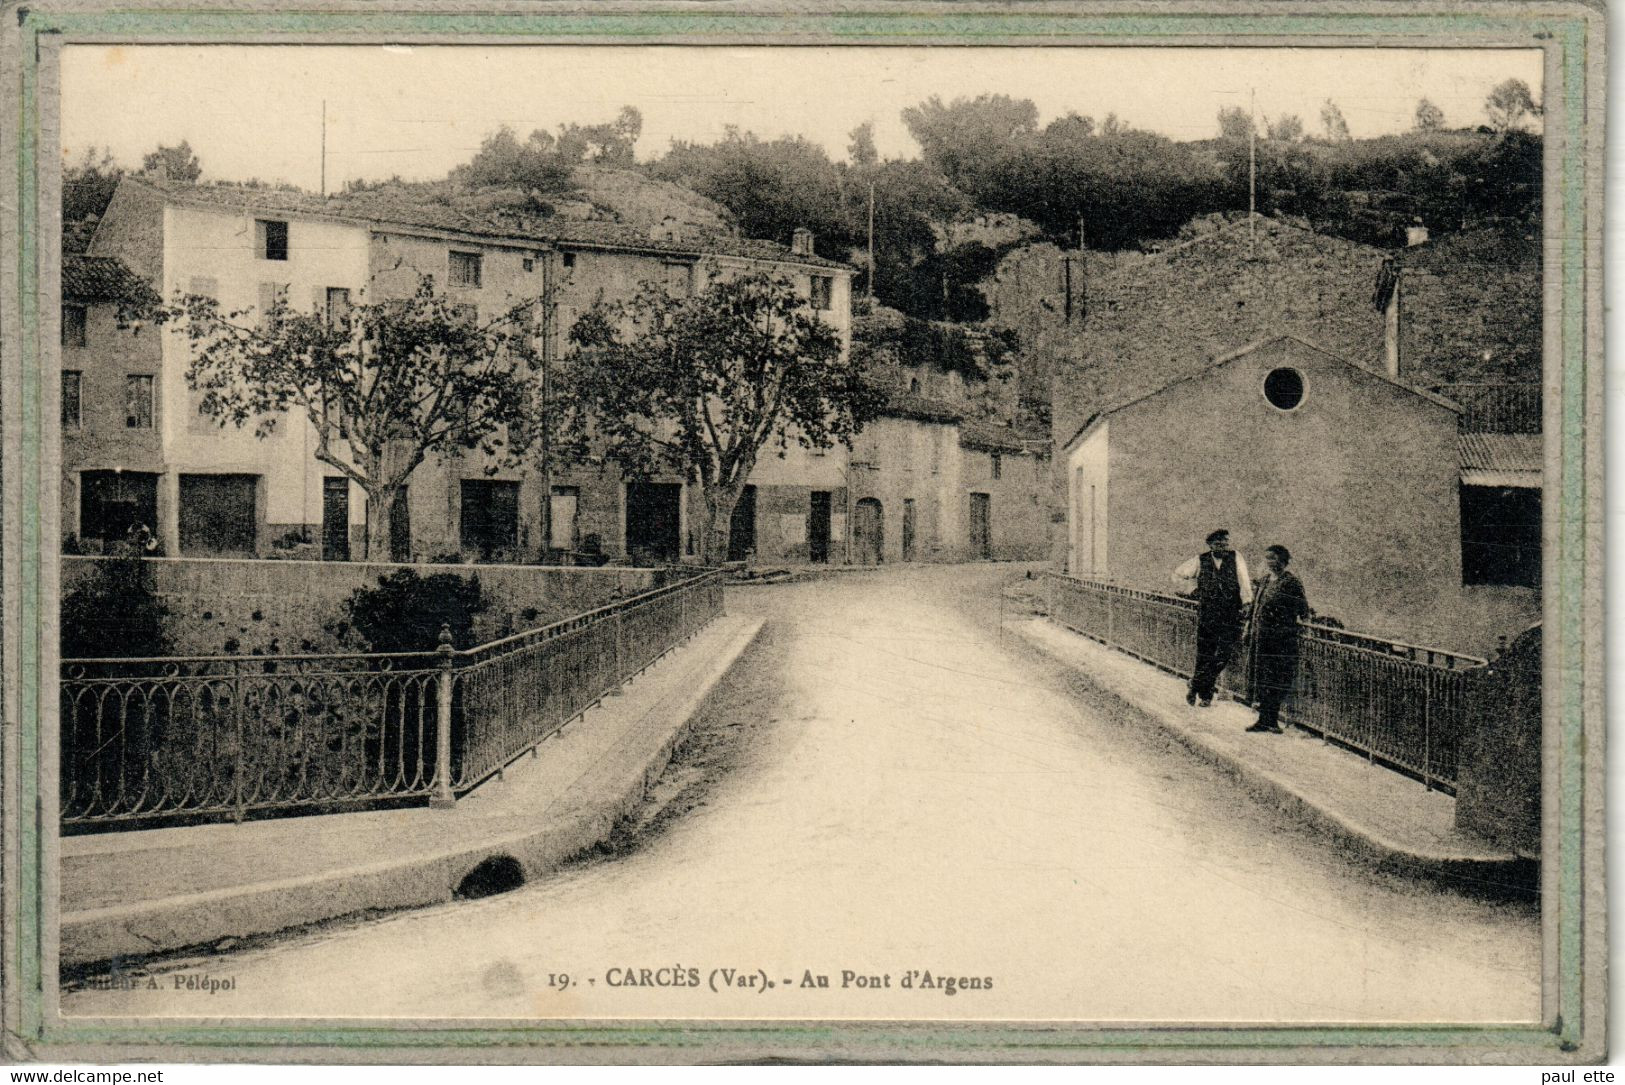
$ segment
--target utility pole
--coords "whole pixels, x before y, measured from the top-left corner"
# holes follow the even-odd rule
[[[551,370],[555,352],[556,301],[558,256],[557,249],[550,248],[541,254],[541,267],[543,279],[542,304],[542,354],[540,378],[540,480],[542,492],[541,511],[541,526],[544,553],[550,558],[553,545],[552,472],[550,439],[551,427]]]
[[[321,152],[320,156],[321,168],[320,193],[325,197],[327,193],[326,174],[326,100],[323,98],[321,109]]]
[[[1255,248],[1256,184],[1256,87],[1251,90],[1250,104],[1249,145],[1249,254],[1253,256]]]
[[[866,287],[866,292],[872,308],[875,295],[875,279],[876,275],[874,233],[875,201],[875,186],[872,179],[869,184],[868,219],[868,273]]]

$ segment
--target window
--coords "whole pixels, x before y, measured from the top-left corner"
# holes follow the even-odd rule
[[[533,258],[527,257],[522,259],[522,267],[525,272],[530,272],[534,271],[535,262]]]
[[[64,430],[80,428],[81,420],[81,386],[82,374],[78,371],[64,370],[61,376],[61,425]]]
[[[256,250],[263,260],[287,261],[289,257],[289,222],[281,220],[261,220],[256,220]]]
[[[576,263],[576,253],[565,252],[562,256],[562,266],[565,268],[573,268]]]
[[[1292,411],[1300,405],[1305,395],[1305,385],[1302,373],[1289,367],[1282,367],[1273,370],[1266,376],[1263,387],[1264,395],[1271,405],[1282,411]]]
[[[154,379],[152,375],[140,374],[133,374],[126,377],[126,428],[135,429],[152,429],[154,425]]]
[[[330,328],[347,330],[349,326],[351,307],[351,294],[349,289],[328,287],[325,293],[325,319]]]
[[[460,486],[461,507],[460,540],[462,549],[473,554],[477,560],[517,560],[519,483],[510,481],[462,480]]]
[[[1465,585],[1539,586],[1541,570],[1541,490],[1534,488],[1504,488],[1463,485],[1460,490],[1462,580]]]
[[[61,345],[65,347],[82,348],[86,346],[86,322],[87,312],[84,306],[66,305],[62,307],[61,326]]]
[[[80,477],[80,501],[79,534],[81,542],[96,540],[115,543],[124,541],[133,529],[143,525],[154,531],[157,525],[157,474],[137,472],[100,470],[81,472]]]
[[[991,479],[998,480],[1002,478],[1002,457],[1000,453],[990,453],[990,459]]]
[[[261,329],[268,327],[273,310],[287,305],[288,285],[284,283],[261,282],[258,289],[258,310]]]
[[[812,306],[817,310],[826,311],[832,308],[833,280],[832,276],[813,275],[811,279],[811,285],[810,294]]]
[[[454,287],[479,287],[481,283],[481,271],[482,259],[481,254],[453,251],[449,254],[449,284]]]

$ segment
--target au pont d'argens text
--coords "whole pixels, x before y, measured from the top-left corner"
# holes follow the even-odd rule
[[[844,992],[901,990],[953,996],[963,992],[992,990],[996,979],[990,975],[973,975],[954,970],[910,968],[891,971],[848,969],[821,970],[809,969],[771,971],[761,967],[705,967],[674,964],[663,966],[613,966],[600,973],[547,973],[547,986],[561,991],[584,985],[592,987],[693,989],[718,994],[739,991],[763,994],[776,991],[840,991]]]

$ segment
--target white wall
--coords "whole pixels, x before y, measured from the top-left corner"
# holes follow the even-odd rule
[[[1106,576],[1109,569],[1107,546],[1109,469],[1108,465],[1109,419],[1103,419],[1069,454],[1067,463],[1068,493],[1068,535],[1069,541],[1067,571],[1073,575]]]
[[[288,261],[267,261],[256,249],[256,217],[277,217],[271,213],[236,213],[171,206],[165,211],[163,291],[166,299],[202,288],[197,279],[213,279],[213,293],[224,311],[260,306],[260,283],[286,283],[288,305],[307,312],[328,287],[349,288],[353,302],[361,301],[368,274],[368,232],[362,227],[290,219]],[[253,425],[220,428],[213,420],[196,416],[196,399],[185,379],[192,357],[183,332],[172,328],[165,333],[161,422],[167,459],[172,473],[249,473],[263,476],[263,518],[270,524],[318,524],[322,513],[322,477],[337,472],[313,459],[314,439],[308,421],[298,413],[280,419],[274,434],[262,440],[254,435]],[[360,521],[360,502],[352,492],[352,521]]]

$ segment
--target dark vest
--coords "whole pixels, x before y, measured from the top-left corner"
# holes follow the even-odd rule
[[[1239,612],[1243,603],[1237,569],[1237,556],[1235,551],[1225,551],[1220,557],[1219,569],[1213,568],[1213,553],[1206,552],[1199,557],[1196,596],[1201,607],[1219,610]]]

